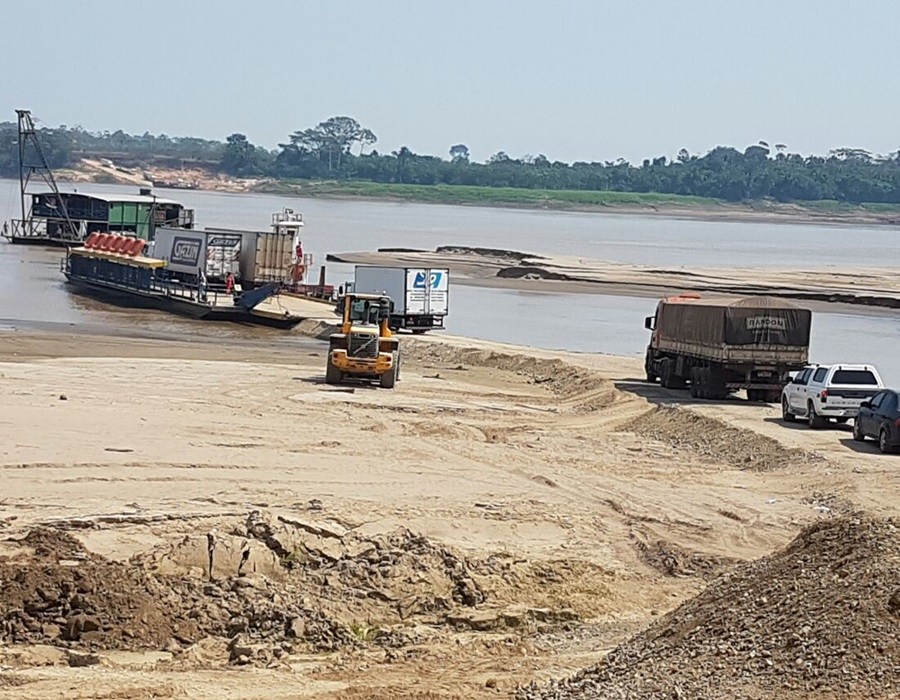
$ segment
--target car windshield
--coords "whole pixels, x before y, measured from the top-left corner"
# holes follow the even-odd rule
[[[868,370],[846,370],[840,369],[834,372],[831,383],[836,384],[861,385],[877,385],[878,382],[874,374]]]

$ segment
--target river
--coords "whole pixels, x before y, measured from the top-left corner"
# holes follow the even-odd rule
[[[326,253],[394,247],[432,249],[440,245],[478,246],[595,258],[644,265],[731,267],[784,267],[825,268],[851,261],[855,267],[900,264],[900,231],[887,227],[822,226],[737,222],[729,223],[608,214],[533,211],[370,201],[321,200],[257,194],[234,194],[156,189],[157,194],[181,201],[195,211],[198,226],[267,229],[272,214],[288,206],[305,215],[304,248],[322,262]],[[648,340],[642,319],[653,312],[655,300],[619,296],[518,292],[456,285],[452,291],[448,332],[480,338],[553,349],[641,356]],[[0,324],[19,326],[30,323],[84,324],[222,336],[261,334],[275,342],[289,342],[289,336],[268,330],[218,324],[201,324],[153,311],[127,311],[68,293],[59,270],[60,250],[0,244]],[[811,355],[816,362],[869,362],[877,365],[887,381],[900,386],[900,367],[895,359],[900,345],[900,313],[814,313]],[[0,221],[18,214],[18,182],[0,179]],[[328,281],[337,284],[352,277],[352,266],[328,264]],[[136,187],[84,184],[77,187],[83,191],[134,192]]]

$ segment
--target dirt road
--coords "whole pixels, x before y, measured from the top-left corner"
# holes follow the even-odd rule
[[[0,593],[0,699],[62,697],[284,698],[293,697],[470,698],[508,696],[520,684],[564,675],[598,660],[606,651],[692,595],[733,562],[763,556],[788,543],[806,523],[861,508],[875,515],[897,514],[900,492],[897,464],[839,430],[813,432],[779,424],[774,409],[737,400],[714,404],[642,384],[639,363],[629,359],[532,351],[454,338],[406,341],[403,379],[393,392],[361,385],[337,389],[323,384],[324,344],[295,349],[145,341],[131,338],[0,335],[1,432],[0,579],[17,582]]]

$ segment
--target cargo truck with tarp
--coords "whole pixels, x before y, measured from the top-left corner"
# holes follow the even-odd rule
[[[655,314],[645,319],[645,327],[652,332],[645,360],[646,377],[649,382],[659,381],[666,388],[680,389],[689,388],[694,398],[723,399],[731,392],[745,389],[749,400],[777,402],[791,371],[800,369],[807,364],[812,312],[781,299],[770,297],[703,297],[697,293],[663,298],[658,304]]]

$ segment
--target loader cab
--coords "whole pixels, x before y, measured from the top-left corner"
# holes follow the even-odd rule
[[[381,295],[361,294],[350,293],[345,295],[342,301],[343,307],[342,311],[343,323],[342,332],[348,333],[353,329],[361,330],[366,327],[375,329],[379,329],[379,335],[386,337],[392,335],[389,329],[388,324],[393,307],[393,303],[390,297]]]
[[[378,325],[386,318],[390,316],[392,304],[390,299],[386,297],[372,298],[365,296],[350,295],[346,308],[348,319],[352,324],[371,325]]]

